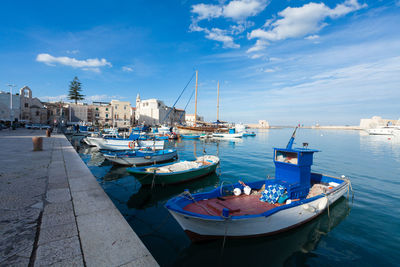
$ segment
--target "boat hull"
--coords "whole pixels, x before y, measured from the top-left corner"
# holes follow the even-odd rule
[[[373,129],[369,129],[366,131],[370,134],[368,135],[394,135],[400,133],[400,129],[396,128],[375,128]]]
[[[140,156],[119,156],[107,154],[104,154],[104,157],[114,163],[120,165],[131,166],[135,166],[150,165],[169,161],[177,158],[177,152],[178,151],[174,150],[173,151],[161,154],[156,155]]]
[[[141,183],[143,185],[162,184],[160,185],[175,184],[182,183],[203,177],[215,172],[215,171],[219,163],[216,163],[194,171],[188,171],[180,173],[162,174],[157,174],[153,175],[152,173],[146,172],[139,172],[127,171],[132,173]]]
[[[213,133],[212,137],[223,138],[241,138],[243,137],[243,133],[236,133],[232,134],[226,133]]]
[[[128,146],[134,141],[133,140],[125,139],[127,140],[121,139],[106,139],[99,137],[86,137],[87,141],[88,141],[93,145],[97,146],[99,149],[112,150],[126,150],[133,149]],[[136,149],[144,148],[148,147],[153,148],[153,146],[156,150],[163,149],[164,147],[164,141],[147,141],[141,140],[138,142],[140,146],[135,146]]]
[[[241,216],[226,218],[214,216],[215,219],[205,218],[183,214],[169,208],[170,212],[193,242],[221,238],[225,236],[228,238],[244,238],[271,235],[289,230],[299,226],[315,218],[321,214],[331,205],[347,192],[348,188],[348,184],[345,182],[325,197],[295,202],[289,207],[265,216]]]

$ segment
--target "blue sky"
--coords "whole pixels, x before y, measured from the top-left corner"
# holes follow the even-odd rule
[[[198,112],[208,120],[216,120],[217,81],[220,81],[220,119],[238,122],[256,122],[262,118],[274,125],[314,124],[318,123],[326,125],[342,124],[357,125],[360,119],[376,115],[397,120],[400,115],[400,1],[343,0],[339,1],[268,0],[194,1],[176,0],[96,1],[11,1],[3,1],[0,13],[0,90],[8,90],[7,83],[16,84],[18,88],[27,85],[33,90],[33,95],[45,101],[66,99],[69,83],[76,75],[80,79],[87,102],[116,99],[134,102],[138,92],[142,99],[159,98],[168,105],[172,105],[196,69],[199,70]],[[176,106],[183,109],[194,88],[193,80]],[[194,113],[194,99],[187,108],[188,113]]]

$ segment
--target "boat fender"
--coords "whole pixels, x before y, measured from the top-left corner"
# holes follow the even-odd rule
[[[249,186],[245,186],[243,190],[246,195],[250,195],[251,191],[251,188]]]
[[[241,189],[239,188],[235,188],[233,191],[234,195],[237,196],[241,195]]]
[[[128,146],[130,149],[134,149],[135,145],[134,141],[130,141],[128,144]]]
[[[321,212],[321,210],[325,209],[326,205],[327,207],[328,202],[328,198],[327,197],[323,197],[325,198],[322,198],[318,205],[318,208]]]
[[[291,204],[292,200],[291,202],[291,199],[287,199],[286,204]]]

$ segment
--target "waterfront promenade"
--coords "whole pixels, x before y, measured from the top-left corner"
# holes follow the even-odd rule
[[[18,129],[16,131],[4,130],[0,131],[0,266],[158,266],[156,261],[99,185],[94,177],[74,149],[63,135],[56,134],[49,138],[44,137],[46,131]],[[43,151],[33,151],[32,136],[43,136]]]

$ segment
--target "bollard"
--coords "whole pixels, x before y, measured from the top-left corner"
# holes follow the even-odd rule
[[[33,151],[42,151],[43,144],[43,140],[42,137],[32,137],[33,147]]]
[[[46,137],[51,137],[51,131],[52,130],[48,129],[46,131]]]

